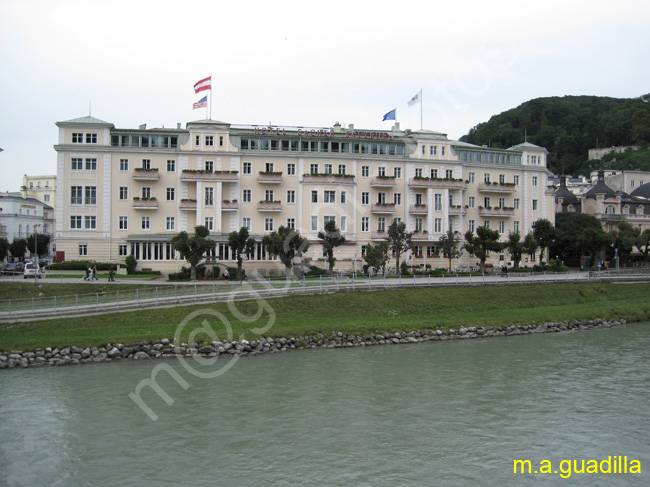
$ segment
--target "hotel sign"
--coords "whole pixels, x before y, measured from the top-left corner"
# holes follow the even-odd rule
[[[393,134],[388,132],[364,131],[349,130],[344,133],[345,138],[352,139],[388,140],[393,140],[394,138]],[[297,137],[317,137],[330,138],[336,135],[333,129],[309,129],[297,128]],[[256,135],[285,136],[289,135],[285,128],[277,127],[256,127],[254,129]]]

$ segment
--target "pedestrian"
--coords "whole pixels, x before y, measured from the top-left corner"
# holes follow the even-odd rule
[[[223,277],[226,284],[230,283],[229,282],[229,273],[227,269],[225,271],[224,269]]]
[[[92,268],[92,279],[90,280],[99,280],[97,276],[97,271],[96,266],[95,264]]]
[[[84,279],[84,280],[89,281],[91,280],[91,270],[90,266],[87,266],[86,271],[86,275]]]
[[[114,270],[112,266],[110,266],[109,271],[109,276],[108,280],[109,282],[113,282],[115,281],[113,275],[114,277]]]

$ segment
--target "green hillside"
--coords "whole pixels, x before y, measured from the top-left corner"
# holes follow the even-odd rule
[[[526,140],[549,150],[549,167],[552,172],[574,175],[586,174],[592,169],[600,167],[615,167],[617,163],[621,169],[633,169],[650,170],[650,151],[643,150],[631,156],[616,157],[616,161],[608,161],[589,164],[587,160],[588,150],[592,148],[628,145],[640,145],[646,150],[650,141],[650,93],[639,98],[629,99],[589,96],[574,96],[539,98],[528,101],[515,108],[493,116],[489,120],[474,127],[460,140],[471,143],[499,148],[507,148]]]

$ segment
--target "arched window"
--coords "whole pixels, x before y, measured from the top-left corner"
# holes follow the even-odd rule
[[[616,209],[614,205],[608,205],[606,208],[605,213],[608,214],[614,214],[616,213]]]

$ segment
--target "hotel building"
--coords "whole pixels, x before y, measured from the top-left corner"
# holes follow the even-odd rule
[[[328,128],[235,125],[212,120],[189,122],[185,128],[121,129],[91,116],[58,123],[56,214],[56,249],[65,252],[65,260],[85,259],[122,263],[127,255],[133,254],[141,267],[173,272],[186,264],[171,247],[171,238],[183,230],[192,233],[196,225],[206,225],[217,244],[214,256],[223,264],[235,261],[227,244],[228,233],[246,226],[256,241],[283,225],[296,229],[312,242],[305,258],[326,268],[317,235],[328,220],[334,220],[348,241],[335,251],[336,269],[360,269],[366,245],[383,242],[392,220],[403,221],[413,236],[414,249],[405,257],[410,267],[446,267],[447,261],[437,250],[438,239],[450,229],[462,240],[465,232],[486,224],[500,233],[504,242],[511,231],[525,236],[538,218],[554,219],[554,192],[547,189],[547,150],[526,142],[508,149],[495,149],[449,140],[445,134],[426,130],[401,130],[398,123],[389,130],[362,130],[337,123]],[[259,242],[245,267],[262,271],[278,267]],[[489,256],[494,265],[510,262],[506,252]],[[465,253],[455,265],[473,265],[477,260]]]

